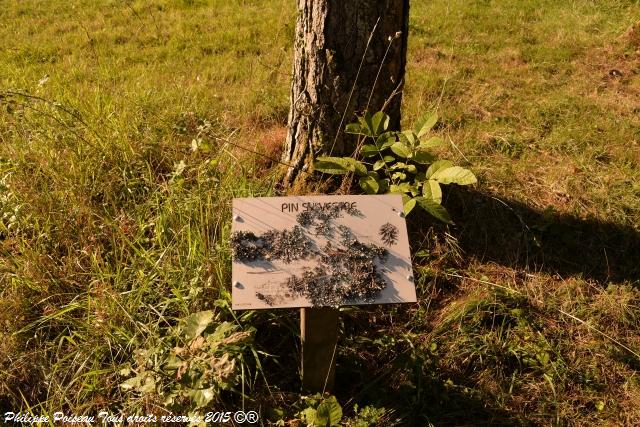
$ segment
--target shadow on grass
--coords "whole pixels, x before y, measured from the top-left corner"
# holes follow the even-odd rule
[[[530,426],[535,424],[514,413],[501,409],[490,403],[493,399],[488,396],[481,396],[473,386],[466,387],[462,385],[467,379],[448,377],[448,373],[431,366],[423,371],[421,364],[400,355],[381,375],[372,378],[370,367],[352,366],[355,358],[339,359],[337,369],[337,388],[339,400],[343,402],[366,402],[361,408],[367,404],[387,409],[388,421],[391,425],[414,426]]]
[[[552,209],[542,210],[534,209],[521,202],[499,198],[492,195],[462,188],[458,188],[449,194],[445,204],[452,214],[456,225],[451,231],[465,254],[486,263],[491,262],[517,269],[555,274],[562,277],[575,276],[603,283],[628,281],[640,287],[640,232],[632,227],[590,218],[585,219],[558,212]]]
[[[418,356],[410,350],[413,346],[400,346],[392,342],[403,334],[393,333],[393,324],[416,321],[407,318],[408,313],[402,309],[384,322],[380,319],[391,308],[373,308],[360,308],[351,314],[343,313],[344,329],[337,364],[335,393],[348,414],[352,413],[353,405],[383,407],[393,411],[390,420],[399,419],[395,425],[426,426],[536,425],[553,413],[537,413],[529,416],[518,410],[499,405],[500,393],[479,390],[470,378],[455,372],[447,372],[438,367],[435,356]],[[590,218],[580,218],[549,209],[540,211],[523,203],[464,188],[458,188],[448,194],[445,204],[454,217],[456,225],[448,230],[456,239],[466,258],[473,258],[485,263],[493,263],[524,272],[541,272],[562,277],[578,277],[604,284],[608,282],[629,282],[640,288],[640,232],[633,227]],[[258,341],[279,357],[277,361],[266,362],[263,367],[273,385],[282,390],[297,391],[301,385],[295,373],[299,362],[299,339],[296,335],[298,317],[294,311],[287,313],[287,322],[264,322],[270,332]],[[418,235],[428,232],[435,223],[427,214],[417,214],[409,222],[410,233]],[[372,333],[391,339],[390,343],[361,344],[358,339]],[[414,333],[429,331],[429,325],[414,324]],[[370,311],[378,313],[378,320],[372,319]],[[272,342],[278,342],[277,350],[273,348]]]

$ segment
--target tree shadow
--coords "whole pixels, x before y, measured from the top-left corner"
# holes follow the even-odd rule
[[[628,281],[640,287],[640,231],[631,226],[589,218],[582,218],[558,212],[552,208],[541,210],[533,208],[521,202],[497,197],[491,194],[463,188],[457,188],[448,194],[445,204],[456,224],[450,232],[457,240],[458,244],[465,254],[485,263],[495,263],[512,268],[558,275],[562,277],[574,276],[603,283]],[[419,220],[410,224],[411,228],[425,229]]]
[[[384,364],[385,370],[377,369],[370,364],[379,365],[379,361],[364,361],[361,357],[338,358],[336,387],[339,400],[347,405],[359,402],[359,408],[369,405],[386,410],[387,421],[376,425],[428,426],[532,426],[536,424],[520,414],[510,412],[493,405],[491,396],[482,395],[473,384],[468,384],[470,379],[457,377],[455,373],[435,367],[434,361],[416,360],[407,353],[400,355],[390,363]]]

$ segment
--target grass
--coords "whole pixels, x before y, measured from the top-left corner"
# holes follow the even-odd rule
[[[234,313],[229,308],[229,251],[227,245],[231,197],[272,195],[275,175],[268,161],[233,147],[227,140],[276,157],[285,132],[295,11],[291,2],[153,1],[45,2],[10,0],[0,11],[0,208],[0,408],[45,414],[64,409],[81,415],[103,409],[133,413],[172,407],[163,400],[178,386],[169,376],[160,378],[152,392],[127,391],[118,386],[130,377],[121,370],[143,371],[142,353],[161,359],[176,346],[187,344],[176,325],[191,313],[212,309],[214,326],[229,320],[253,337],[233,367],[208,408],[261,408],[266,416],[291,420],[310,403],[299,395],[297,317],[291,311]],[[640,423],[639,335],[640,287],[637,253],[640,229],[640,122],[637,101],[640,90],[640,6],[635,2],[509,0],[413,2],[411,11],[409,57],[403,111],[405,124],[434,107],[443,117],[439,131],[452,144],[440,153],[475,170],[482,183],[476,191],[450,191],[445,202],[458,225],[447,229],[419,216],[410,221],[420,303],[408,306],[343,310],[338,358],[337,396],[349,425],[413,425],[635,425]],[[177,413],[193,409],[183,402]]]

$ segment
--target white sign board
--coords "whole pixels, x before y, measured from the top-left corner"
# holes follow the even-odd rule
[[[295,307],[310,307],[373,304],[416,302],[416,297],[406,225],[402,210],[402,200],[400,195],[301,196],[234,199],[231,242],[233,253],[232,278],[232,309],[257,309]]]

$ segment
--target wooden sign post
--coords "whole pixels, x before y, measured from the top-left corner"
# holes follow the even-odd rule
[[[319,308],[300,308],[300,321],[302,352],[302,389],[314,392],[323,392],[333,389],[335,374],[335,359],[337,350],[338,332],[339,310],[334,308],[326,307]]]
[[[416,302],[406,225],[402,212],[401,195],[376,195],[371,196],[302,196],[234,199],[231,244],[233,252],[232,279],[232,306],[234,310],[301,307],[302,373],[303,388],[309,391],[326,391],[333,387],[338,334],[339,306],[350,305]]]

